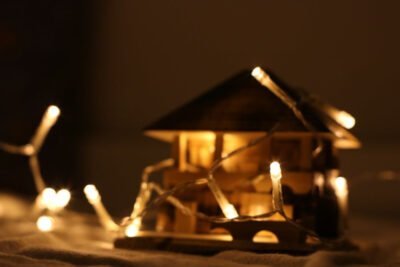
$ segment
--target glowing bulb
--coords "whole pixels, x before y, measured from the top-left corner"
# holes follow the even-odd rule
[[[265,73],[260,67],[256,67],[252,70],[251,75],[258,80],[261,80],[265,74]]]
[[[59,208],[63,208],[67,206],[71,198],[71,193],[66,189],[62,189],[58,191],[56,195],[56,206]]]
[[[39,153],[44,141],[50,130],[55,124],[57,121],[58,117],[60,114],[60,110],[58,107],[54,106],[49,106],[43,116],[42,120],[35,133],[31,140],[30,144],[34,150],[30,149],[32,154],[33,153]],[[39,182],[43,183],[43,180]],[[28,151],[29,153],[29,149],[28,147]],[[40,179],[42,178],[37,178]]]
[[[280,180],[282,177],[281,169],[280,164],[276,161],[275,161],[270,164],[270,173],[271,179],[276,179]]]
[[[100,194],[95,186],[91,184],[85,186],[84,191],[86,197],[95,210],[99,218],[102,225],[108,230],[113,231],[117,231],[120,229],[118,225],[114,222],[102,203]]]
[[[226,218],[231,219],[238,217],[239,215],[235,208],[232,204],[230,204],[228,200],[216,183],[214,180],[210,180],[212,181],[208,181],[208,185],[215,198],[221,209],[223,213]]]
[[[239,216],[235,208],[232,204],[228,204],[224,206],[223,212],[226,218],[231,219],[233,219]]]
[[[48,107],[45,114],[43,122],[47,127],[52,127],[56,122],[61,112],[59,108],[56,106],[52,105]]]
[[[46,188],[41,192],[42,202],[45,208],[47,208],[51,210],[55,209],[55,208],[57,204],[57,195],[56,191],[52,188]]]
[[[283,202],[282,189],[281,182],[282,174],[280,164],[276,161],[275,161],[270,164],[270,174],[272,185],[272,199],[273,209],[278,212],[284,213]]]
[[[336,116],[336,121],[340,124],[347,129],[351,129],[352,128],[355,126],[356,122],[355,118],[350,114],[345,111],[339,111]]]
[[[43,215],[45,216],[40,216],[37,221],[36,224],[39,230],[43,232],[49,232],[53,230],[54,226],[54,220],[52,217]]]
[[[86,185],[84,189],[84,192],[86,196],[90,202],[98,202],[100,200],[100,196],[98,191],[96,187],[94,185],[90,184],[88,185]]]
[[[125,231],[125,235],[128,237],[133,237],[138,235],[141,224],[141,220],[140,218],[136,218],[131,224],[126,227]]]
[[[337,177],[334,182],[335,191],[338,197],[342,196],[346,196],[348,193],[348,187],[346,178],[342,177]]]
[[[347,180],[343,177],[338,177],[334,180],[333,181],[333,185],[335,193],[337,197],[338,204],[341,217],[341,227],[342,227],[344,231],[347,227],[347,223],[348,205],[348,187]]]
[[[319,195],[322,195],[324,191],[324,187],[325,181],[324,176],[320,173],[316,173],[314,177],[314,184],[318,190]]]
[[[314,182],[317,187],[321,188],[323,187],[325,182],[324,180],[324,176],[321,174],[317,174],[315,177],[315,178]]]
[[[48,113],[49,118],[54,119],[52,118],[57,118],[60,114],[61,113],[59,108],[57,106],[53,105],[49,106],[47,110],[47,115]]]

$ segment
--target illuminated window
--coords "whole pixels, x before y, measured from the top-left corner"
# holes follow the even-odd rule
[[[215,142],[215,134],[209,133],[198,133],[188,135],[187,158],[187,162],[192,165],[198,167],[209,168],[214,160]]]

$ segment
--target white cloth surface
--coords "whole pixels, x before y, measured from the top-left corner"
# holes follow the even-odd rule
[[[65,212],[58,222],[58,229],[51,233],[42,233],[37,230],[34,221],[27,219],[30,209],[25,203],[15,198],[0,196],[0,266],[158,266],[191,267],[203,266],[228,267],[260,266],[289,267],[307,267],[342,266],[355,267],[368,266],[400,267],[400,226],[395,222],[379,222],[362,219],[354,220],[352,224],[354,238],[362,241],[364,245],[360,251],[344,252],[320,251],[308,256],[293,256],[281,254],[257,254],[248,252],[232,251],[226,251],[211,257],[188,255],[156,251],[137,251],[112,248],[112,238],[106,234],[90,216],[69,212]]]

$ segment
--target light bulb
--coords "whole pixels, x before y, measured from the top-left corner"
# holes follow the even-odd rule
[[[334,182],[335,191],[338,197],[339,196],[344,196],[348,194],[348,186],[346,178],[342,177],[337,177]]]
[[[256,67],[252,70],[251,74],[253,77],[260,81],[263,77],[265,74],[265,73],[260,67]]]
[[[351,129],[352,128],[355,126],[356,122],[355,118],[350,114],[345,111],[339,111],[336,116],[336,121],[340,124],[347,129]]]
[[[71,198],[71,193],[66,189],[62,189],[58,191],[56,195],[56,204],[58,208],[63,208],[67,206]]]
[[[58,117],[59,116],[61,112],[59,108],[57,106],[53,105],[52,105],[50,106],[49,106],[47,110],[47,115],[48,113],[49,118],[53,119]]]
[[[54,226],[54,220],[53,218],[49,216],[43,215],[44,216],[40,216],[37,221],[36,224],[39,230],[43,232],[49,232],[53,230]]]
[[[86,185],[84,189],[84,192],[89,201],[94,202],[96,202],[100,200],[100,196],[98,191],[96,187],[94,185],[90,184],[88,185]]]
[[[56,191],[52,188],[46,188],[42,191],[41,195],[42,203],[43,204],[45,208],[52,210],[56,208],[57,204],[57,195]]]
[[[225,204],[223,211],[226,218],[231,219],[237,218],[239,216],[235,208],[232,204],[227,204],[226,206]]]
[[[275,161],[270,164],[270,173],[271,179],[281,179],[282,177],[281,169],[280,164],[276,161]]]
[[[125,235],[128,237],[132,237],[137,236],[137,235],[139,232],[139,226],[134,223],[133,223],[129,225],[127,225],[129,226],[125,228]]]

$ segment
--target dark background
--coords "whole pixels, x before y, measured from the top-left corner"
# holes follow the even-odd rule
[[[142,1],[123,0],[119,1],[17,1],[1,1],[0,10],[0,139],[23,144],[28,140],[48,104],[57,104],[63,110],[59,122],[49,136],[41,156],[45,177],[50,184],[68,185],[79,197],[82,185],[89,182],[97,184],[107,206],[111,208],[114,215],[126,215],[133,203],[137,191],[140,172],[143,167],[168,155],[169,146],[142,136],[141,129],[147,124],[179,105],[201,93],[239,70],[260,65],[269,67],[290,84],[305,88],[331,103],[352,113],[358,120],[354,131],[364,143],[363,149],[358,151],[344,151],[342,158],[343,174],[351,179],[352,207],[355,212],[380,216],[393,217],[399,214],[398,180],[400,143],[398,139],[400,132],[399,112],[400,56],[399,15],[400,1],[268,1],[264,0]],[[5,189],[27,194],[35,192],[25,159],[0,153],[0,186]],[[391,176],[398,179],[383,182],[378,173],[388,170],[394,172]]]

